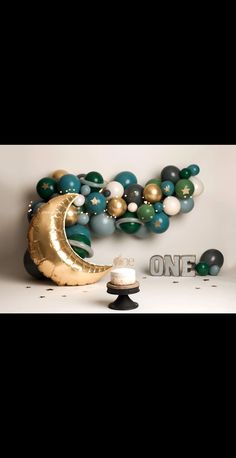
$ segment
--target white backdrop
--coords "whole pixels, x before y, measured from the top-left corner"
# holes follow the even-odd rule
[[[27,245],[26,239],[28,223],[27,218],[27,208],[29,201],[36,199],[35,185],[40,178],[50,175],[55,169],[65,169],[74,174],[85,173],[95,169],[102,174],[105,180],[111,179],[121,170],[130,170],[136,174],[141,185],[153,177],[158,177],[162,169],[168,164],[183,168],[193,163],[198,163],[201,169],[199,176],[205,187],[204,194],[195,199],[195,207],[191,213],[171,218],[169,230],[163,234],[153,236],[147,240],[140,240],[125,234],[116,234],[108,238],[93,241],[94,256],[90,261],[100,263],[109,263],[118,255],[135,258],[135,266],[141,272],[147,272],[150,257],[155,254],[196,254],[198,258],[206,249],[216,248],[223,252],[225,259],[225,269],[230,270],[236,266],[236,249],[235,245],[236,213],[235,196],[236,146],[203,146],[135,145],[130,146],[122,145],[81,145],[77,146],[55,145],[0,146],[1,172],[0,188],[1,192],[1,212],[0,235],[1,276],[10,276],[21,277],[25,275],[22,262],[22,258]]]

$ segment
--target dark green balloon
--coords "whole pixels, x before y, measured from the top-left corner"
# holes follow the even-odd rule
[[[194,192],[194,186],[192,182],[190,180],[186,179],[182,179],[178,181],[175,186],[175,192],[177,196],[181,199],[186,199],[192,196]]]
[[[147,186],[148,184],[152,184],[150,183],[154,184],[159,185],[157,186],[161,187],[161,183],[162,183],[161,179],[157,179],[153,178],[155,179],[151,179],[144,185]]]
[[[191,175],[191,171],[189,169],[185,168],[181,170],[180,173],[180,178],[184,179],[188,179]]]
[[[144,204],[140,206],[137,211],[138,218],[145,223],[148,222],[152,221],[155,215],[155,211],[153,206],[149,204]]]
[[[44,279],[46,278],[39,270],[37,266],[33,261],[28,250],[26,250],[23,261],[24,263],[25,270],[26,270],[28,274],[37,279]]]
[[[200,262],[204,262],[208,264],[209,266],[210,267],[214,265],[216,265],[220,267],[221,268],[224,262],[224,257],[222,253],[219,250],[215,249],[209,249],[203,253],[200,259]]]
[[[128,234],[133,234],[137,232],[140,229],[141,223],[137,222],[127,222],[125,223],[121,223],[120,225],[120,229],[124,232]],[[122,215],[121,219],[126,218],[137,218],[137,215],[138,214],[127,211],[124,215]]]
[[[42,199],[47,200],[51,198],[53,194],[55,194],[57,191],[57,181],[49,177],[44,177],[46,178],[42,178],[37,184],[36,188],[37,192]]]
[[[95,171],[92,171],[88,173],[85,178],[86,180],[97,184],[102,184],[104,180],[103,179],[102,175],[99,173]]]
[[[196,265],[195,269],[200,276],[205,276],[209,274],[209,266],[208,264],[204,262],[201,262]]]
[[[73,235],[68,238],[71,240],[73,240],[85,243],[86,245],[91,246],[91,243],[89,239],[84,235],[78,234],[80,235]],[[74,246],[71,245],[73,250],[82,258],[84,259],[84,258],[88,257],[88,253],[86,250],[86,249]]]

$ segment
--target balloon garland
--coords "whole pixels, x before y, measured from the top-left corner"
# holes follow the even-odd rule
[[[203,183],[196,176],[200,171],[199,165],[193,164],[181,170],[173,165],[166,166],[161,172],[160,177],[151,179],[143,186],[139,184],[136,175],[129,171],[120,172],[110,181],[105,181],[102,175],[96,171],[92,171],[86,174],[73,175],[64,170],[56,170],[50,177],[41,178],[35,187],[41,199],[30,202],[28,210],[28,220],[31,221],[32,217],[36,214],[38,209],[51,199],[61,194],[78,193],[78,196],[71,206],[66,215],[65,225],[67,238],[72,248],[81,258],[93,257],[93,251],[91,245],[91,233],[100,237],[106,237],[118,231],[143,239],[148,237],[151,233],[160,234],[166,232],[170,225],[170,218],[179,214],[189,213],[194,207],[194,198],[200,195],[204,189]]]

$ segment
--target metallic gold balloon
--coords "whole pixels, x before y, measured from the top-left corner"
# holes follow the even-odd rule
[[[99,280],[111,270],[112,266],[92,264],[84,260],[73,251],[67,239],[65,231],[65,223],[66,213],[75,199],[79,195],[74,193],[59,196],[52,199],[39,209],[31,221],[28,232],[28,246],[31,258],[38,268],[46,277],[50,278],[59,285],[82,285],[95,283]]]
[[[161,187],[154,183],[149,183],[151,184],[146,185],[143,192],[144,198],[146,201],[152,204],[158,202],[162,199],[162,192]]]
[[[122,198],[113,198],[109,200],[107,207],[108,212],[111,216],[115,217],[119,217],[123,215],[126,211],[127,209],[127,205],[124,199]]]
[[[77,208],[72,204],[68,210],[66,214],[65,225],[67,227],[71,226],[77,223],[78,219],[78,213],[79,215]]]
[[[68,172],[65,170],[60,169],[55,171],[54,171],[52,175],[52,178],[56,180],[57,181],[59,181],[61,177],[69,173],[70,172]]]

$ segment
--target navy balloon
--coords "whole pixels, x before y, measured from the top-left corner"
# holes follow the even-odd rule
[[[200,259],[200,263],[201,262],[207,263],[209,267],[214,266],[212,265],[216,265],[221,268],[224,262],[224,257],[222,253],[219,250],[215,249],[209,249],[203,253]]]

